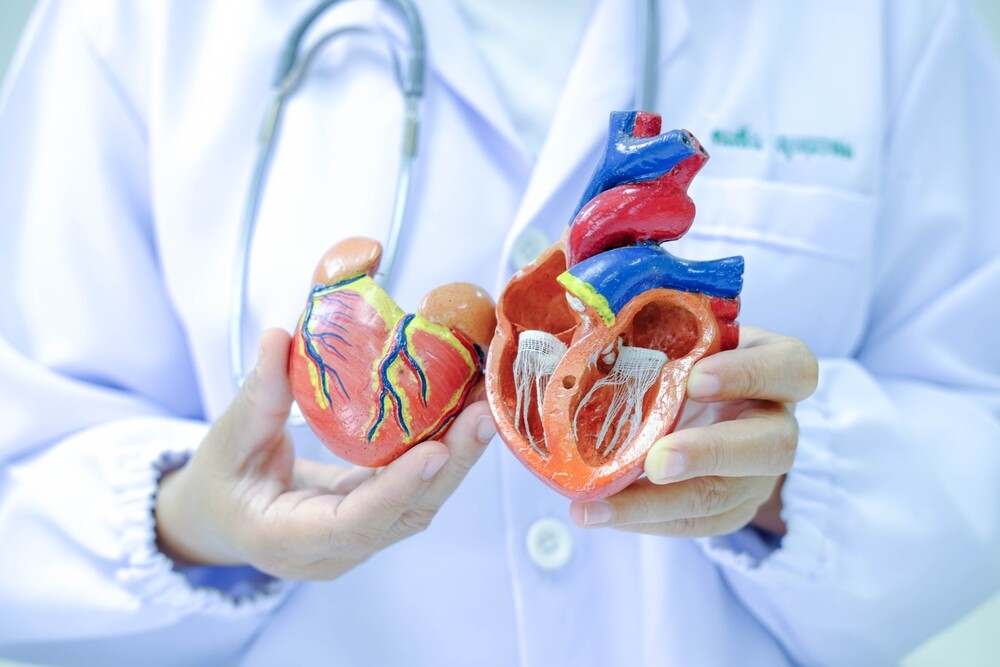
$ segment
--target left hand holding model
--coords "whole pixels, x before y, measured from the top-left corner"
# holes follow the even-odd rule
[[[683,537],[693,537],[724,534],[740,529],[750,523],[775,534],[783,534],[786,529],[779,515],[781,481],[793,462],[798,439],[798,425],[794,415],[795,403],[809,397],[817,388],[818,361],[802,341],[754,327],[742,327],[740,347],[701,359],[694,367],[688,381],[688,398],[711,412],[711,424],[677,430],[654,443],[645,459],[646,476],[614,496],[599,501],[571,503],[570,515],[579,526],[608,526],[636,532]]]

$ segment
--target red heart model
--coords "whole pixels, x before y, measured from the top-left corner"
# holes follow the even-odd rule
[[[381,258],[381,245],[369,239],[352,238],[335,245],[323,256],[314,275],[314,287],[294,336],[289,371],[293,394],[308,424],[328,449],[347,461],[364,466],[383,466],[417,443],[442,435],[465,403],[481,375],[484,351],[495,329],[495,306],[485,291],[471,284],[457,283],[440,287],[426,296],[415,314],[405,314],[373,279]]]

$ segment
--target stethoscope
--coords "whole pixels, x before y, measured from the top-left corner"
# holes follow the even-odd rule
[[[420,16],[412,0],[380,0],[397,11],[404,22],[409,40],[409,51],[404,70],[396,48],[386,32],[371,26],[350,26],[333,29],[320,36],[304,53],[299,54],[306,34],[319,18],[335,5],[341,4],[344,0],[322,0],[299,21],[287,38],[279,59],[273,86],[273,96],[267,108],[257,142],[256,157],[237,240],[229,329],[231,375],[235,388],[240,388],[244,378],[242,327],[247,304],[247,285],[250,251],[271,158],[278,139],[284,106],[300,86],[317,53],[336,38],[351,34],[371,34],[386,40],[392,59],[394,75],[404,100],[401,155],[397,175],[392,215],[379,270],[374,277],[379,284],[385,285],[392,273],[401,230],[406,217],[413,167],[417,152],[420,123],[419,106],[424,90],[426,55],[425,34]],[[640,5],[639,18],[639,41],[641,70],[638,74],[636,99],[641,109],[652,110],[656,96],[656,82],[658,51],[657,0],[638,0]],[[302,425],[301,417],[293,410],[292,425]]]

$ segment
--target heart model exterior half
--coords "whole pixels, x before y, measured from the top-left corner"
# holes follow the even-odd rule
[[[441,436],[456,417],[481,377],[485,352],[496,327],[494,303],[482,288],[462,282],[439,287],[426,296],[415,314],[406,314],[373,279],[381,258],[381,246],[371,239],[351,238],[334,245],[321,260],[314,275],[314,287],[293,338],[289,372],[293,395],[311,429],[329,450],[352,464],[382,467],[419,442]]]
[[[609,141],[603,160],[592,177],[567,234],[512,278],[497,302],[498,329],[489,350],[486,373],[487,395],[502,438],[520,461],[555,490],[572,499],[589,500],[611,496],[641,476],[643,460],[652,443],[675,428],[685,400],[687,378],[696,360],[720,350],[736,347],[738,340],[737,316],[743,273],[743,257],[697,262],[676,258],[660,245],[683,236],[694,220],[695,206],[687,194],[688,186],[709,156],[692,134],[680,129],[660,134],[660,116],[643,112],[614,112],[611,116]]]

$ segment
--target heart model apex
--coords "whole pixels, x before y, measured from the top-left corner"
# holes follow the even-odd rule
[[[743,272],[743,257],[697,262],[674,257],[660,244],[680,238],[694,221],[695,207],[686,190],[709,156],[692,134],[680,129],[660,134],[660,115],[634,111],[611,113],[608,147],[588,186],[566,235],[510,279],[497,304],[498,328],[489,350],[486,374],[487,395],[501,437],[518,459],[555,490],[575,500],[593,500],[617,493],[641,476],[644,457],[654,442],[674,429],[686,398],[686,382],[694,363],[707,355],[737,346],[739,331],[737,321]]]
[[[309,426],[328,449],[345,460],[363,466],[383,466],[417,443],[442,436],[458,414],[481,377],[485,353],[496,326],[494,303],[483,289],[467,283],[453,283],[433,290],[423,299],[416,314],[406,314],[373,279],[381,259],[381,244],[366,238],[350,238],[333,245],[321,259],[313,276],[314,286],[294,336],[288,367],[293,395]]]

